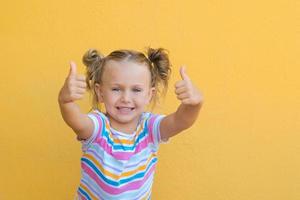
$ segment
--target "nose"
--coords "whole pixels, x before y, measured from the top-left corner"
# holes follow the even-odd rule
[[[121,102],[130,102],[131,96],[130,98],[130,93],[128,91],[124,91],[122,94],[121,100],[123,101]]]

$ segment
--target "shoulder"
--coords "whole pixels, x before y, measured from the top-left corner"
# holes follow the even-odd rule
[[[158,123],[166,116],[162,114],[158,114],[150,112],[145,112],[144,114],[143,112],[143,117],[145,122],[146,122],[148,128],[150,128],[154,126],[154,125],[158,125]]]
[[[90,144],[95,138],[103,132],[106,122],[105,120],[106,116],[101,112],[98,110],[92,110],[88,112],[87,115],[90,121],[92,127],[90,131],[89,129],[88,137],[78,137],[77,139],[83,142],[84,145]]]
[[[150,112],[143,112],[143,115],[149,117],[153,117],[162,116],[166,116],[163,114],[156,113]]]
[[[142,118],[145,120],[153,120],[157,118],[163,117],[166,115],[160,114],[149,112],[145,112],[142,114]]]
[[[106,118],[105,114],[98,110],[91,110],[88,114],[89,117],[92,118],[97,118],[103,120],[107,120],[107,116]]]
[[[160,129],[161,124],[162,120],[167,116],[163,114],[159,114],[148,112],[146,113],[145,114],[146,118],[145,122],[145,126],[146,126],[149,133],[150,139],[157,147],[159,143],[164,142],[166,142],[161,140]]]
[[[94,127],[94,131],[97,131],[98,133],[98,129],[102,130],[103,126],[104,128],[107,123],[108,123],[108,119],[105,114],[98,110],[93,110],[91,111],[87,114],[89,118],[90,118],[93,123]]]

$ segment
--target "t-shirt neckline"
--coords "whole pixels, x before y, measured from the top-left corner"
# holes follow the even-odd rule
[[[117,130],[112,127],[110,121],[106,113],[99,112],[105,117],[105,121],[107,122],[109,126],[109,130],[112,134],[117,135],[119,135],[125,137],[131,138],[135,136],[136,136],[136,134],[140,127],[143,123],[145,116],[145,112],[142,113],[140,117],[137,125],[135,130],[130,134],[122,132]]]

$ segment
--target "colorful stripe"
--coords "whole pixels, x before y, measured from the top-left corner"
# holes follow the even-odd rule
[[[155,115],[151,113],[143,113],[142,118],[136,130],[134,135],[122,135],[117,132],[112,132],[108,118],[102,113],[96,111],[88,115],[93,121],[95,129],[91,138],[86,141],[82,141],[83,146],[82,148],[84,153],[81,159],[82,177],[77,193],[79,199],[150,199],[154,173],[157,161],[157,155],[159,140],[159,125],[162,115]]]

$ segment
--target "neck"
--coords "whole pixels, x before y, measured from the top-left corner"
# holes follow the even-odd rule
[[[131,135],[129,134],[133,134],[137,127],[139,122],[139,119],[129,123],[121,123],[115,120],[108,115],[106,116],[108,117],[110,122],[110,126],[114,129],[120,132],[125,133]]]

